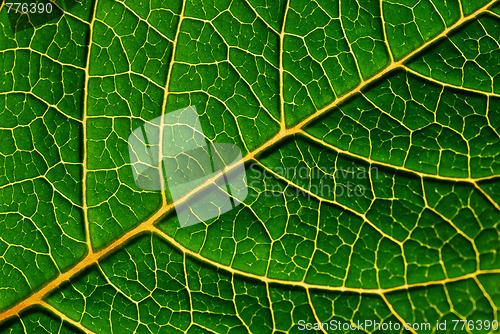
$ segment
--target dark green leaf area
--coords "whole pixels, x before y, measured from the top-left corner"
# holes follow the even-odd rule
[[[27,332],[30,333],[51,334],[55,333],[62,334],[83,334],[84,332],[72,325],[42,308],[37,307],[21,314],[21,317],[6,322],[0,329],[0,333],[5,334],[11,334]]]

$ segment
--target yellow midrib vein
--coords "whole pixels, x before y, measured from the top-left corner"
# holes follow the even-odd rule
[[[442,284],[474,277],[484,273],[500,273],[500,269],[498,270],[476,272],[452,279],[411,285],[406,285],[390,289],[375,289],[371,290],[341,287],[318,286],[301,282],[275,280],[243,272],[238,272],[233,268],[224,266],[208,260],[182,246],[169,236],[154,227],[154,223],[160,221],[163,217],[174,209],[174,204],[161,205],[159,210],[148,219],[116,240],[106,247],[97,252],[91,252],[73,267],[61,274],[34,293],[0,314],[0,322],[18,314],[29,307],[41,303],[44,297],[69,279],[111,253],[132,238],[145,231],[152,231],[160,235],[176,247],[187,253],[200,259],[211,263],[222,269],[245,276],[254,277],[263,281],[283,284],[298,285],[308,288],[342,291],[353,291],[367,293],[382,294],[400,289],[408,289],[415,286],[427,286],[433,284]],[[303,127],[329,110],[362,91],[365,87],[381,78],[388,73],[400,67],[409,59],[448,34],[448,33],[487,10],[490,6],[499,0],[493,0],[471,14],[460,19],[454,24],[400,60],[391,64],[386,68],[369,79],[362,82],[353,90],[317,111],[293,127],[287,129],[283,129],[275,136],[263,145],[247,155],[242,162],[247,162],[254,159],[257,155],[266,150],[285,138],[301,132]],[[176,204],[184,202],[192,195],[237,165],[231,165],[200,186],[188,193],[180,200]]]

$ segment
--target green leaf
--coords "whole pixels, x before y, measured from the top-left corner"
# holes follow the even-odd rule
[[[0,333],[301,333],[306,323],[317,333],[352,332],[344,326],[372,321],[392,328],[359,327],[357,331],[367,333],[494,333],[491,323],[499,320],[500,282],[500,1],[470,0],[269,1],[265,0],[120,1],[94,0],[65,7],[54,2],[55,15],[41,25],[23,15],[14,21],[5,2],[0,7],[0,312]],[[142,189],[135,184],[126,141],[134,130],[159,116],[192,105],[196,106],[205,135],[213,142],[237,144],[243,154],[249,193],[243,204],[206,222],[181,229],[169,193]],[[474,321],[474,328],[463,328],[459,320]],[[448,327],[438,332],[437,322]]]

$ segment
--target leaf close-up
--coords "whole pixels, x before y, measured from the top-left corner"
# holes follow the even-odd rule
[[[16,13],[17,4],[1,3],[0,12],[0,333],[142,333],[500,333],[500,0],[476,0],[124,0],[36,1],[35,12]],[[140,177],[142,159],[156,168]]]

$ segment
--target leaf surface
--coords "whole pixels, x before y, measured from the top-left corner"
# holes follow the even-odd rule
[[[370,321],[413,325],[412,333],[431,333],[417,324],[448,321],[447,333],[454,333],[453,320],[499,320],[500,294],[499,278],[500,166],[500,6],[497,1],[471,0],[284,1],[250,0],[216,1],[124,1],[98,0],[75,4],[68,12],[54,5],[59,17],[35,27],[24,18],[12,23],[4,3],[0,10],[0,176],[0,333],[272,333],[301,332],[299,322],[345,324]],[[241,206],[203,223],[181,229],[168,193],[140,189],[135,185],[126,142],[132,131],[150,120],[190,105],[196,105],[205,135],[214,142],[235,144],[242,149],[250,192]],[[401,329],[359,328],[360,332],[405,332]],[[493,333],[491,328],[475,329],[468,332]],[[326,326],[316,332],[336,332]],[[199,188],[182,198],[186,202]]]

